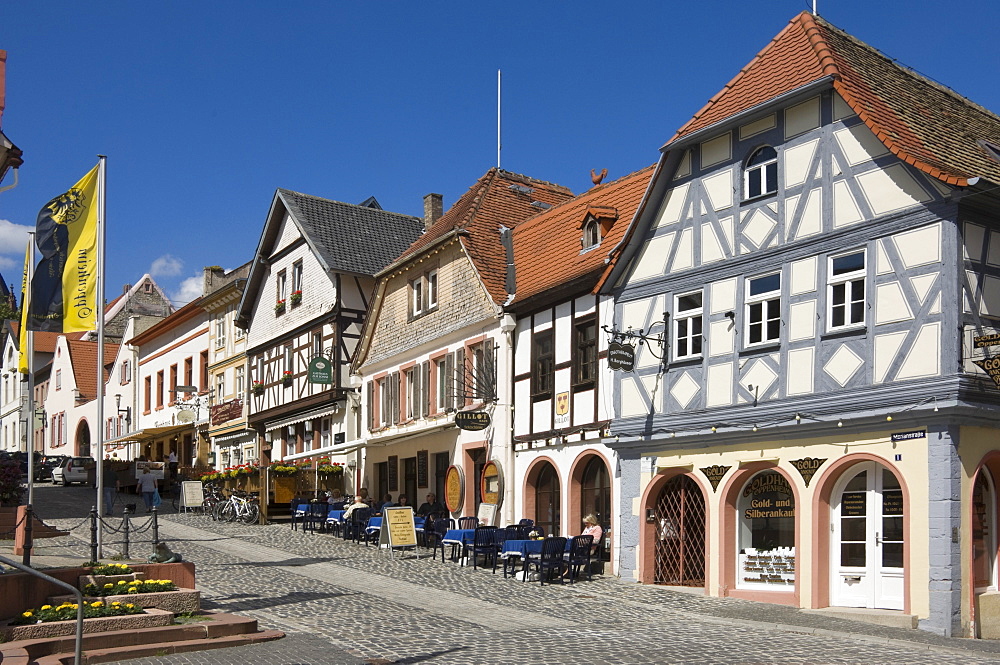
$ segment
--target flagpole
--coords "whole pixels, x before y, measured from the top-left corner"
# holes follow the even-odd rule
[[[97,506],[98,520],[97,541],[98,557],[103,558],[104,483],[108,480],[104,478],[105,439],[104,430],[105,425],[104,412],[105,391],[104,368],[104,278],[105,256],[105,202],[106,180],[106,155],[99,155],[99,163],[97,193],[98,202],[97,227],[97,267],[95,305],[94,309],[97,323],[97,384],[98,388],[97,405],[97,436],[98,452],[95,457],[97,462],[96,476],[97,480]]]
[[[33,391],[34,387],[33,374],[33,331],[26,330],[27,326],[23,325],[27,320],[27,316],[21,316],[21,335],[26,335],[25,352],[27,393],[26,402],[26,422],[25,431],[29,465],[28,476],[28,505],[34,505],[34,427],[35,421]],[[25,284],[22,290],[22,310],[28,307],[30,299],[30,286],[34,270],[34,240],[35,234],[32,230],[28,235],[28,240]]]

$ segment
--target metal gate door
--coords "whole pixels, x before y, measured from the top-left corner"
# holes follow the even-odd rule
[[[696,482],[687,476],[681,475],[669,480],[659,494],[654,510],[656,532],[655,547],[655,564],[654,583],[679,586],[705,586],[705,500]]]

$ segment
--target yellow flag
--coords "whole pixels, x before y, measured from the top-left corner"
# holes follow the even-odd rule
[[[31,253],[30,240],[26,250],[24,269],[22,281],[21,310],[21,321],[19,333],[19,357],[18,370],[23,374],[29,374],[28,360],[27,337],[28,339],[27,323],[30,297],[29,296],[30,290],[28,280]]]

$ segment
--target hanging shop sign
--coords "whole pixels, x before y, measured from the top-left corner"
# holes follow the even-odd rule
[[[706,477],[712,485],[713,492],[716,492],[719,484],[728,471],[732,468],[731,466],[715,465],[699,469]]]
[[[798,470],[804,481],[806,487],[808,487],[812,479],[820,467],[826,462],[828,458],[811,458],[807,457],[799,460],[791,460],[791,464]]]
[[[243,399],[235,399],[216,405],[209,406],[210,418],[210,425],[215,426],[243,416]]]
[[[1000,387],[1000,356],[990,358],[985,358],[977,360],[973,360],[973,363],[982,369],[994,382],[997,387]]]
[[[503,494],[503,476],[501,468],[497,461],[491,460],[484,465],[481,478],[481,492],[482,502],[495,505],[500,505]]]
[[[908,440],[926,438],[926,430],[918,430],[914,431],[902,432],[896,433],[892,433],[890,437],[892,442],[898,442]]]
[[[333,383],[332,363],[326,357],[318,356],[309,362],[307,374],[307,379],[308,383],[329,385]]]
[[[491,422],[489,414],[484,411],[460,411],[455,414],[455,423],[458,428],[468,431],[480,431],[485,429],[489,426]]]
[[[612,341],[609,345],[608,350],[608,367],[613,370],[629,372],[634,370],[636,360],[635,347],[631,344],[616,342]]]
[[[445,476],[444,498],[446,506],[450,512],[459,512],[463,509],[464,495],[464,477],[462,471],[458,466],[452,465],[447,470]]]
[[[973,337],[974,347],[977,348],[983,348],[1000,345],[1000,332]]]

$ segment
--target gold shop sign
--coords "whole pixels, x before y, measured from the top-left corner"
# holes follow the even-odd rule
[[[808,487],[812,479],[820,467],[826,462],[828,458],[812,458],[809,457],[798,460],[793,460],[789,462],[798,470],[804,481],[806,487]]]
[[[982,369],[994,382],[997,387],[1000,387],[1000,355],[992,358],[985,358],[977,360],[973,360],[973,363]]]
[[[706,477],[712,486],[713,492],[716,492],[719,484],[728,471],[732,468],[731,466],[715,465],[699,469]]]

